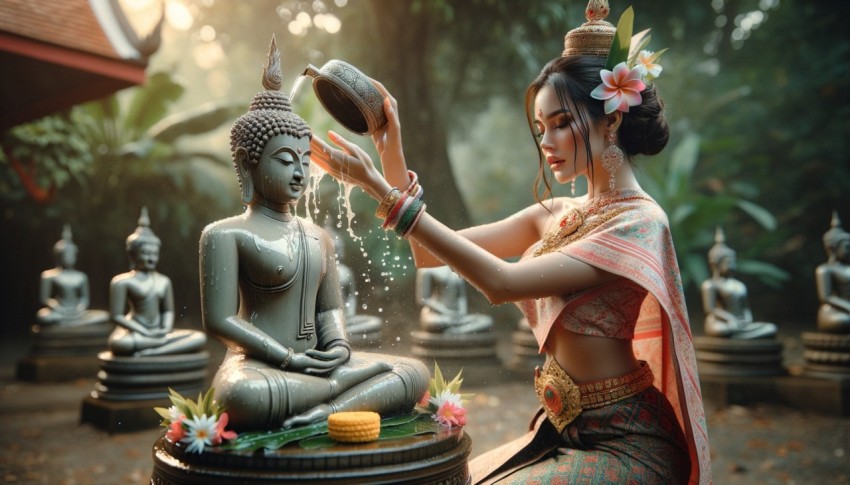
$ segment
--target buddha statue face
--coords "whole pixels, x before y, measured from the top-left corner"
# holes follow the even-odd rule
[[[77,259],[77,246],[70,244],[65,244],[63,241],[61,244],[57,244],[55,248],[56,261],[58,266],[67,269],[71,269],[75,266]]]
[[[717,267],[720,274],[724,274],[724,275],[732,273],[736,270],[737,264],[737,260],[736,255],[733,251],[729,251],[721,257],[717,263]]]
[[[156,269],[160,253],[160,246],[152,242],[147,242],[141,241],[136,243],[131,250],[130,255],[134,264],[134,268],[141,271],[152,271]]]
[[[720,276],[729,276],[737,269],[737,259],[736,252],[724,244],[723,245],[717,244],[709,252],[709,258],[708,256],[709,265],[713,273]]]
[[[310,138],[305,136],[298,137],[291,134],[283,133],[272,137],[266,143],[259,160],[251,170],[255,198],[263,199],[276,204],[286,204],[297,201],[304,194],[310,175]]]

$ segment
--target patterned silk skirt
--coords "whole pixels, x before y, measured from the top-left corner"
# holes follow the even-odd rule
[[[538,413],[527,435],[476,458],[470,464],[473,483],[528,484],[641,484],[687,484],[691,470],[688,447],[672,407],[664,395],[653,386],[632,397],[601,408],[585,410],[559,434],[542,411]]]

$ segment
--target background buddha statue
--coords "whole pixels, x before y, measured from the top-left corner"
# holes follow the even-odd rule
[[[820,331],[828,333],[850,334],[850,233],[843,230],[837,212],[833,212],[831,227],[824,235],[822,240],[829,260],[817,267],[815,275],[820,306],[818,312],[817,326]]]
[[[337,267],[345,317],[345,327],[349,337],[353,340],[358,336],[367,335],[379,339],[375,344],[380,344],[380,334],[382,323],[382,319],[376,316],[363,314],[358,314],[358,294],[356,278],[351,268],[344,263],[345,251],[345,244],[339,234],[333,229],[331,225],[326,223],[324,228],[333,241],[337,259]]]
[[[733,274],[736,267],[736,252],[725,244],[725,238],[722,228],[717,228],[715,243],[708,253],[708,261],[713,276],[702,283],[701,290],[703,305],[706,314],[705,323],[705,335],[713,337],[744,339],[770,338],[776,335],[777,327],[774,323],[754,322],[749,305],[745,283],[734,278]]]
[[[468,305],[466,289],[466,282],[448,266],[417,269],[416,292],[417,301],[422,307],[420,314],[420,324],[423,330],[434,333],[460,334],[484,332],[490,330],[492,326],[492,319],[485,315],[468,313]]]
[[[110,283],[110,308],[112,321],[117,325],[109,339],[109,349],[114,355],[125,356],[161,355],[194,352],[202,349],[206,342],[206,337],[202,332],[184,329],[174,330],[174,307],[172,283],[168,277],[155,270],[159,259],[161,240],[151,231],[147,209],[143,208],[138,222],[139,226],[126,240],[126,248],[132,268],[129,272],[115,276]],[[124,313],[129,305],[129,313]]]
[[[78,247],[73,243],[71,230],[69,225],[65,225],[62,239],[54,245],[54,253],[56,260],[56,267],[42,272],[40,280],[40,302],[44,305],[37,313],[37,323],[44,325],[52,325],[70,328],[78,326],[103,323],[109,320],[108,312],[101,310],[89,310],[89,282],[86,274],[74,268],[77,259]]]
[[[325,229],[294,214],[294,206],[309,182],[311,131],[305,122],[292,112],[289,98],[280,92],[281,78],[279,54],[272,39],[262,90],[253,99],[248,112],[236,120],[231,131],[231,150],[246,209],[244,213],[207,225],[200,238],[200,258],[202,311],[205,330],[228,346],[227,353],[213,380],[217,400],[227,409],[232,427],[240,431],[297,426],[325,419],[334,411],[371,410],[383,415],[410,410],[427,389],[429,374],[427,367],[415,359],[351,351],[344,328],[345,316],[333,243]]]

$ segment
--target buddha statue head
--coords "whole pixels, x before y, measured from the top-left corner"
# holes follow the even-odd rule
[[[708,253],[708,262],[710,267],[713,272],[723,275],[727,274],[735,270],[736,266],[736,251],[725,244],[725,235],[721,227],[717,227],[715,237],[715,243],[710,249]]]
[[[53,247],[54,256],[57,266],[70,269],[73,268],[76,263],[78,249],[72,238],[71,226],[65,223],[63,230],[62,239],[55,243]]]
[[[837,213],[834,211],[832,217],[830,229],[823,235],[823,243],[830,262],[841,261],[846,261],[850,260],[850,233],[846,232],[841,226],[841,222]]]
[[[259,165],[267,151],[269,141],[283,135],[289,138],[302,141],[308,151],[311,135],[310,128],[302,118],[293,113],[289,97],[280,91],[282,80],[280,55],[273,36],[268,55],[268,64],[264,68],[262,82],[264,90],[256,94],[252,100],[248,112],[238,118],[231,129],[231,151],[234,165],[239,179],[243,203],[247,205],[251,203],[256,189],[251,178],[253,168]]]
[[[158,263],[161,241],[150,228],[150,220],[147,208],[143,206],[138,222],[138,228],[126,239],[126,250],[130,259],[131,269],[137,269],[145,271],[153,271]]]

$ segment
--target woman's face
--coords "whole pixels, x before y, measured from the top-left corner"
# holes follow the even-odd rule
[[[286,134],[280,134],[269,139],[264,148],[257,166],[253,169],[252,180],[256,195],[276,204],[286,204],[295,201],[303,195],[309,179],[310,163],[310,142],[308,137],[297,137]]]
[[[535,99],[534,112],[534,123],[537,131],[538,141],[547,163],[557,181],[563,185],[581,175],[588,176],[588,151],[581,130],[581,125],[568,106],[562,106],[555,89],[547,84],[541,88]],[[605,147],[604,133],[605,133],[604,121],[588,125],[591,152],[596,161]]]

